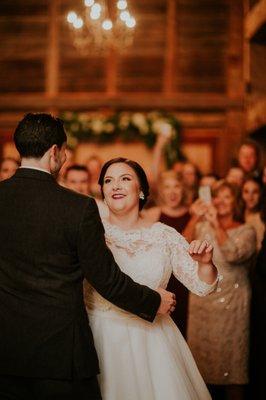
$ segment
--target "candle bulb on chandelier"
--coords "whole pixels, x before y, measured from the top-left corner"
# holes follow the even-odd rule
[[[90,7],[94,4],[94,0],[84,0],[84,3],[86,7]]]
[[[131,17],[128,11],[122,11],[120,14],[120,19],[124,22],[125,22],[131,18]]]
[[[82,19],[83,18],[77,18],[73,23],[74,28],[79,29],[83,27],[84,23]]]
[[[129,0],[112,0],[117,10],[110,14],[109,6],[109,0],[82,0],[83,6],[79,14],[71,10],[67,15],[67,20],[69,24],[74,45],[83,55],[87,54],[91,54],[92,50],[98,53],[106,53],[111,47],[122,52],[131,45],[132,45],[134,36],[134,28],[136,24],[136,20],[130,12]]]
[[[96,13],[100,13],[102,9],[101,5],[98,3],[94,3],[91,8],[91,11]]]
[[[90,15],[91,19],[96,20],[100,18],[101,14],[101,12],[102,8],[100,4],[96,3],[92,5]]]
[[[136,21],[134,17],[131,17],[125,21],[126,26],[129,28],[134,28],[136,25]]]
[[[113,26],[113,24],[111,20],[107,19],[103,21],[102,26],[104,30],[111,30]]]
[[[70,11],[67,16],[67,20],[68,22],[73,24],[77,19],[78,18],[76,13],[74,11]]]
[[[117,8],[120,10],[125,10],[127,7],[127,1],[123,0],[119,0],[117,3]]]

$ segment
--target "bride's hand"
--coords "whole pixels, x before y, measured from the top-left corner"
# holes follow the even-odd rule
[[[157,314],[163,315],[168,314],[169,314],[175,310],[176,303],[175,296],[174,294],[165,290],[161,288],[159,288],[155,290],[160,294],[161,298],[161,303],[157,312]]]
[[[196,261],[203,264],[210,264],[212,263],[213,251],[213,246],[210,244],[205,240],[201,241],[199,240],[195,240],[190,243],[189,250],[188,250],[191,257]]]

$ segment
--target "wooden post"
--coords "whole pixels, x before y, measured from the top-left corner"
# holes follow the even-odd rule
[[[227,77],[227,93],[230,98],[243,98],[245,91],[244,85],[243,66],[243,51],[240,50],[243,49],[243,16],[244,18],[243,1],[241,0],[235,0],[229,2],[229,31],[228,54]]]
[[[46,64],[46,97],[54,99],[58,95],[59,89],[59,18],[59,14],[60,0],[50,0],[49,5],[49,29],[48,33],[49,37]],[[55,113],[57,111],[53,108],[48,111]]]
[[[248,92],[249,91],[250,81],[250,46],[249,39],[246,34],[246,24],[244,24],[243,29],[244,42],[243,49],[243,69],[245,88]],[[243,0],[244,14],[244,19],[246,19],[246,17],[249,11],[249,0]]]
[[[221,154],[227,155],[224,159],[221,172],[226,173],[230,165],[231,158],[235,155],[236,150],[242,139],[245,131],[244,116],[244,99],[245,91],[243,61],[243,43],[243,19],[244,9],[243,0],[235,0],[229,2],[229,26],[228,47],[227,82],[227,95],[230,100],[236,99],[240,100],[240,105],[237,107],[229,107],[226,113],[226,128],[221,145]]]
[[[167,17],[166,24],[167,28],[166,35],[166,44],[165,59],[163,81],[163,90],[165,94],[170,94],[174,91],[175,61],[175,53],[176,31],[176,0],[167,0]]]

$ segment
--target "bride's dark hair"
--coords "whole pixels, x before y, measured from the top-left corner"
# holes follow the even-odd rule
[[[119,157],[120,158],[115,158],[108,161],[104,164],[101,170],[98,182],[101,188],[102,197],[104,198],[103,191],[104,178],[106,174],[107,169],[112,165],[118,163],[123,163],[127,165],[133,169],[137,176],[139,181],[141,191],[142,191],[144,195],[144,199],[139,199],[139,210],[143,210],[142,209],[147,201],[147,199],[149,195],[149,184],[144,169],[136,162],[125,158]]]

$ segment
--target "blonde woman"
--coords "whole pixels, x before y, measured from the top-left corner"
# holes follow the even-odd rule
[[[143,211],[143,215],[144,215],[153,222],[159,221],[173,228],[180,233],[182,233],[190,219],[190,215],[186,201],[186,193],[182,178],[178,173],[172,170],[167,170],[169,171],[162,172],[159,177],[158,184],[159,206]],[[171,315],[172,318],[186,339],[187,333],[187,324],[188,302],[188,296],[189,292],[185,286],[172,275],[170,279],[167,287],[171,292],[175,293],[179,300],[175,310]]]

